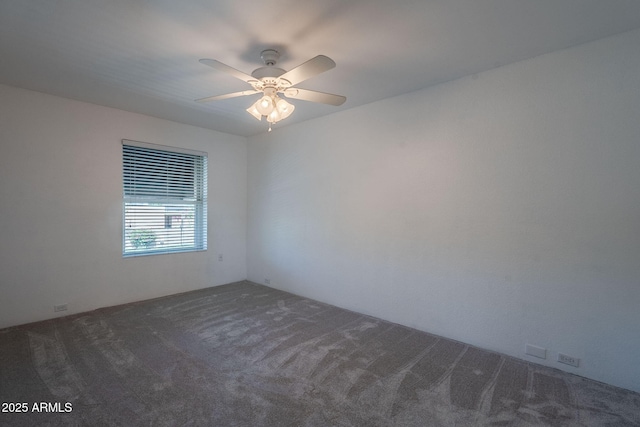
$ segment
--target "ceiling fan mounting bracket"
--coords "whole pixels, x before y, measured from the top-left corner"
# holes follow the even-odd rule
[[[273,49],[266,49],[261,52],[261,58],[266,66],[269,67],[274,67],[277,62],[280,56],[279,52]]]
[[[278,86],[277,78],[287,72],[280,68],[275,66],[280,55],[276,50],[270,49],[266,49],[261,52],[261,58],[266,66],[255,69],[251,75],[265,84],[263,85],[272,86]]]

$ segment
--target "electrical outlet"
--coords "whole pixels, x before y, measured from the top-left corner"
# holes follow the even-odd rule
[[[546,359],[546,349],[544,348],[529,344],[525,344],[525,354],[533,356],[538,358],[545,359]]]
[[[580,367],[579,366],[580,359],[560,353],[558,353],[558,357],[557,362],[561,363],[576,367]]]
[[[68,307],[66,303],[64,304],[55,305],[53,306],[54,312],[58,312],[67,311]]]
[[[219,262],[223,261],[223,254],[219,254],[218,257],[218,261],[221,261]]]
[[[267,286],[268,285],[270,284],[270,279],[266,278],[265,277],[264,282]]]

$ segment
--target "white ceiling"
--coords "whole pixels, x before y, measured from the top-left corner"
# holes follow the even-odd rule
[[[199,126],[246,137],[266,131],[266,122],[258,122],[245,111],[256,95],[198,105],[193,99],[249,89],[248,84],[199,63],[200,58],[213,58],[248,73],[261,66],[260,51],[274,47],[282,53],[278,66],[288,70],[321,53],[336,61],[338,67],[297,85],[303,88],[345,95],[348,101],[340,107],[293,100],[297,108],[291,117],[277,124],[276,128],[433,85],[538,55],[640,27],[640,0],[277,0],[253,1],[231,0],[0,0],[0,79],[2,83]]]

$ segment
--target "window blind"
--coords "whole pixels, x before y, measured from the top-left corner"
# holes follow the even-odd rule
[[[202,250],[207,250],[206,228],[207,220],[207,153],[163,146],[135,141],[123,140],[123,219],[124,223],[123,242],[123,256],[131,256]]]

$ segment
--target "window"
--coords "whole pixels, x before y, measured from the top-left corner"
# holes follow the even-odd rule
[[[207,250],[207,153],[168,147],[134,141],[123,140],[123,187],[124,191],[123,204],[123,257],[164,253]]]

